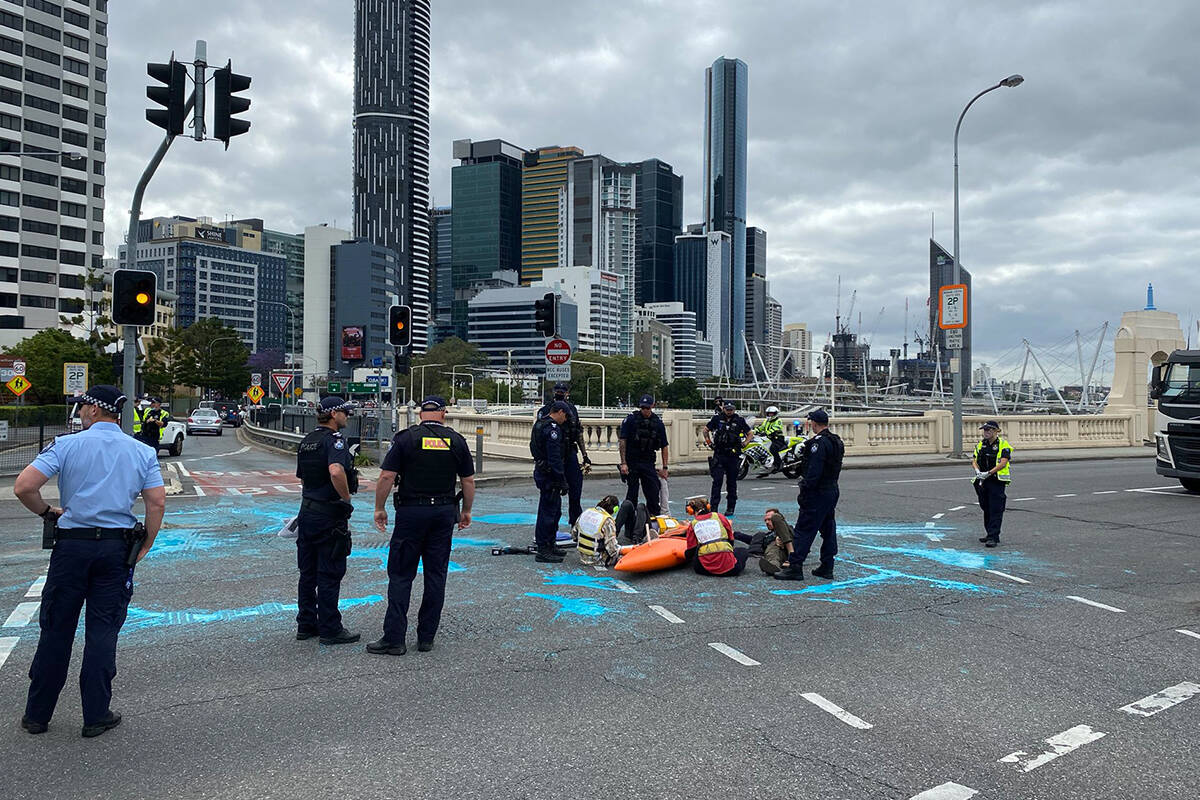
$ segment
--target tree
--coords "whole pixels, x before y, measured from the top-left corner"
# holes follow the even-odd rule
[[[58,404],[64,402],[63,377],[63,364],[69,362],[89,363],[89,384],[112,383],[112,362],[107,356],[97,351],[86,341],[71,336],[68,332],[55,328],[49,328],[41,331],[4,350],[7,355],[22,358],[26,363],[26,377],[32,385],[25,395],[27,403],[44,404]]]
[[[651,393],[658,399],[661,382],[660,372],[654,365],[642,358],[629,356],[602,356],[593,352],[581,351],[572,356],[572,378],[569,384],[573,401],[585,403],[589,396],[594,405],[599,405],[601,394],[601,370],[597,367],[576,362],[576,358],[603,364],[606,372],[606,398],[609,405],[616,405],[619,401],[635,405],[642,394]],[[588,378],[594,378],[590,394],[588,390]],[[552,390],[553,382],[546,382],[547,391]]]
[[[182,364],[179,383],[214,390],[220,395],[229,399],[239,398],[249,385],[250,374],[246,366],[249,354],[238,332],[217,318],[204,318],[179,332]]]
[[[157,395],[166,395],[169,399],[174,399],[174,386],[187,384],[187,378],[196,373],[195,354],[191,347],[183,340],[181,328],[170,328],[165,337],[152,339],[146,346],[147,351],[142,374],[143,382],[147,392]]]
[[[705,401],[699,390],[697,382],[694,378],[678,378],[663,386],[661,399],[672,407],[682,409],[702,409],[706,407]]]

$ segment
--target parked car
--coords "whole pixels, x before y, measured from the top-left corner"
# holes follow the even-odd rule
[[[198,408],[193,410],[187,419],[186,431],[189,436],[198,433],[208,433],[220,436],[223,432],[223,423],[221,417],[214,408]]]
[[[224,424],[231,425],[236,428],[243,424],[244,414],[239,408],[234,407],[226,410],[222,413],[222,420]]]

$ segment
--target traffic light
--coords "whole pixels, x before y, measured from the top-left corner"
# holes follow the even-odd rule
[[[556,315],[556,295],[550,291],[544,295],[542,299],[534,301],[534,311],[535,325],[537,332],[546,337],[551,337],[557,332]]]
[[[185,65],[172,58],[169,63],[148,63],[147,68],[148,75],[163,86],[148,86],[146,90],[147,97],[165,108],[145,110],[146,120],[163,129],[170,135],[183,134],[185,117],[187,71]]]
[[[217,70],[213,73],[214,87],[214,137],[224,142],[227,150],[230,138],[246,133],[252,124],[247,120],[235,118],[234,115],[242,113],[249,109],[251,102],[249,98],[237,96],[237,93],[245,91],[251,86],[251,77],[232,73],[231,60],[225,67]]]
[[[392,305],[389,309],[389,343],[394,347],[405,347],[411,343],[411,307],[407,305]]]
[[[154,272],[138,270],[118,269],[113,273],[113,294],[112,317],[114,323],[122,325],[149,326],[155,324],[157,278]]]

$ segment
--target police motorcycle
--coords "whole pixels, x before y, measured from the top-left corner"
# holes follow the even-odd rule
[[[759,435],[749,440],[744,446],[740,458],[738,476],[739,481],[745,479],[752,467],[765,471],[771,469],[773,461],[771,453],[771,438]],[[781,472],[789,479],[796,479],[802,471],[801,460],[805,436],[788,436],[786,448],[780,452]]]

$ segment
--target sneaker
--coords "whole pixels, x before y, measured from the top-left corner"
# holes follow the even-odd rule
[[[990,538],[986,540],[985,545],[987,548],[991,548],[998,547],[1000,543],[998,539]]]
[[[81,732],[82,737],[89,738],[97,737],[110,729],[114,728],[120,724],[122,720],[121,714],[114,712],[110,710],[107,716],[99,722],[89,725],[84,725]]]
[[[803,569],[799,566],[789,565],[776,572],[773,576],[776,579],[781,580],[804,581]]]
[[[826,579],[832,579],[834,576],[832,564],[821,564],[818,568],[811,570],[811,574],[814,576]]]
[[[47,732],[48,728],[48,723],[35,722],[23,716],[21,720],[21,727],[29,733],[33,735],[41,734]]]
[[[423,652],[428,652],[434,649],[434,644],[432,640],[428,641],[418,641],[418,651]]]
[[[407,651],[406,646],[404,642],[394,643],[381,638],[367,644],[365,649],[367,653],[398,656],[405,655]]]
[[[319,635],[318,631],[314,629],[310,629],[298,628],[295,637],[297,641],[302,641],[310,639]]]
[[[351,643],[359,641],[361,637],[360,633],[350,631],[343,627],[338,633],[333,636],[328,637],[324,636],[320,637],[320,643],[326,645],[333,645]]]
[[[562,563],[564,560],[564,556],[555,552],[553,549],[547,548],[538,550],[535,556],[535,561],[543,563]]]

